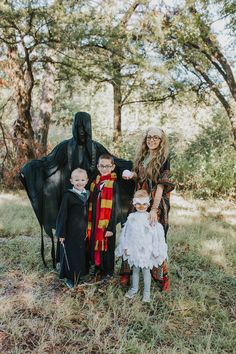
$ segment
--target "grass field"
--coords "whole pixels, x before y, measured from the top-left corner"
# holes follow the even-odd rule
[[[226,201],[206,201],[187,199],[173,193],[170,220],[170,231],[168,236],[170,273],[171,284],[169,293],[162,295],[152,283],[152,303],[142,304],[140,295],[134,300],[124,299],[124,290],[119,287],[117,274],[112,284],[103,285],[99,284],[79,286],[74,290],[69,290],[59,281],[56,273],[51,269],[45,269],[40,258],[40,241],[38,225],[24,192],[17,194],[0,194],[0,227],[1,263],[0,352],[4,353],[89,353],[93,354],[104,353],[132,354],[141,353],[147,354],[162,353],[236,353],[236,282],[235,278],[236,260],[236,209],[234,204]],[[50,242],[46,242],[49,264]]]

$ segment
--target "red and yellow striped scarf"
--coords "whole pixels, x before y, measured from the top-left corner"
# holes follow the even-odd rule
[[[94,228],[95,235],[94,240],[95,241],[94,248],[95,251],[107,251],[107,238],[103,237],[105,236],[106,229],[109,223],[111,214],[112,207],[113,191],[113,186],[114,182],[117,178],[116,173],[112,173],[108,175],[102,176],[98,175],[95,181],[92,182],[90,188],[90,198],[88,216],[88,228],[87,233],[89,240],[91,236],[92,227],[92,223],[95,223]],[[95,186],[99,189],[99,184],[104,183],[101,193],[100,198],[98,198],[96,206],[96,220],[92,220],[92,209],[93,193]]]

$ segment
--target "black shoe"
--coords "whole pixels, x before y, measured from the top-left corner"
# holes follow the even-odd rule
[[[73,281],[69,280],[71,279],[66,279],[65,282],[66,285],[69,289],[74,288],[74,285]]]
[[[101,278],[102,282],[107,283],[108,283],[113,279],[113,275],[108,274],[106,275]]]

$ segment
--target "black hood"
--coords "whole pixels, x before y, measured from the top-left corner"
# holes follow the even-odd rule
[[[74,121],[72,127],[72,131],[73,137],[77,142],[78,140],[78,126],[80,126],[80,125],[84,127],[84,130],[87,136],[87,139],[92,139],[91,119],[91,117],[88,113],[84,112],[78,112],[75,114]]]

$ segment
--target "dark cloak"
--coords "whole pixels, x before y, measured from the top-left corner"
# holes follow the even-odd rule
[[[72,190],[68,190],[64,195],[56,222],[56,236],[59,238],[65,238],[64,244],[66,252],[67,260],[66,260],[64,248],[61,244],[60,247],[60,279],[66,278],[72,280],[75,284],[82,277],[88,273],[89,267],[89,260],[88,245],[86,240],[87,224],[88,204],[89,192],[81,195]]]
[[[79,167],[84,169],[88,172],[89,181],[87,187],[88,190],[91,183],[95,178],[98,173],[97,167],[98,158],[103,154],[109,154],[108,150],[102,145],[92,139],[91,118],[89,114],[85,112],[79,112],[75,114],[72,130],[73,137],[60,143],[46,156],[41,159],[36,160],[32,160],[24,165],[20,171],[20,178],[26,190],[37,218],[41,227],[41,252],[44,261],[43,248],[43,235],[42,228],[51,237],[52,243],[52,258],[55,259],[54,253],[53,230],[56,226],[56,220],[64,192],[72,187],[69,180],[71,173],[74,169]],[[127,169],[132,170],[132,162],[114,157],[116,167],[115,171],[117,174],[120,187],[122,215],[123,220],[125,220],[130,202],[133,194],[134,186],[133,181],[124,181],[121,177],[123,170]],[[78,145],[78,126],[83,126],[86,136],[86,142],[82,145]]]

